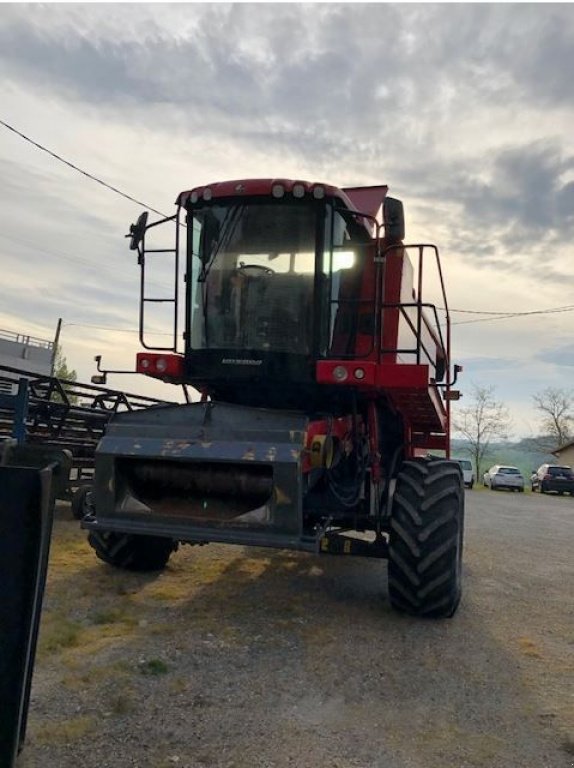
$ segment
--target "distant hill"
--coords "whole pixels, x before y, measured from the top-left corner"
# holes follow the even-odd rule
[[[550,454],[542,452],[536,448],[535,440],[531,438],[525,438],[517,442],[499,442],[491,444],[489,451],[484,460],[483,472],[495,464],[505,464],[517,467],[527,480],[530,476],[533,469],[537,469],[543,463],[556,463],[558,459]],[[459,458],[472,458],[468,450],[469,446],[468,441],[461,439],[451,439],[451,456]],[[480,483],[482,478],[476,478]]]

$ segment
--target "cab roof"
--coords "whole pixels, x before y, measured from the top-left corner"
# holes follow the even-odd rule
[[[218,182],[196,187],[180,193],[176,200],[176,205],[185,206],[192,196],[198,199],[204,197],[205,190],[209,190],[210,199],[244,196],[273,196],[273,187],[282,186],[286,194],[292,194],[295,185],[301,185],[304,189],[304,195],[315,196],[324,196],[337,198],[347,209],[377,217],[388,190],[387,185],[340,188],[321,183],[280,178],[274,179],[249,179]]]

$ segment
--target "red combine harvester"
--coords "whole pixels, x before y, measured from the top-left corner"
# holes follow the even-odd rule
[[[449,317],[438,251],[433,245],[405,246],[402,202],[387,196],[387,186],[342,189],[322,184],[282,179],[260,179],[217,183],[180,193],[175,215],[148,225],[146,212],[130,230],[131,250],[137,250],[141,269],[140,340],[146,351],[137,355],[137,371],[172,383],[189,384],[201,393],[201,402],[116,414],[97,450],[94,491],[82,524],[98,557],[111,565],[136,570],[161,569],[180,543],[222,542],[314,552],[388,558],[388,591],[391,604],[398,610],[421,616],[453,616],[461,595],[464,493],[459,464],[449,460],[449,403],[459,367],[451,365]],[[146,259],[171,253],[175,263],[174,296],[155,299],[146,294]],[[174,342],[166,348],[148,345],[144,317],[153,302],[173,304]],[[423,268],[428,260],[437,277],[441,307],[423,301]],[[149,248],[156,226],[172,224],[176,230],[171,248]],[[178,331],[180,283],[185,286],[185,330],[181,338]],[[430,457],[429,451],[440,451],[446,458]]]

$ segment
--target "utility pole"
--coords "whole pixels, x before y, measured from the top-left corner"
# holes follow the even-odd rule
[[[54,375],[56,359],[59,341],[62,323],[62,318],[59,318],[57,324],[53,345],[51,361],[51,374],[52,378]]]

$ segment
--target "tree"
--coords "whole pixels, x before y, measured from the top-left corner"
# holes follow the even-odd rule
[[[494,398],[494,386],[488,387],[472,384],[472,401],[470,405],[460,409],[459,413],[454,422],[455,429],[467,439],[470,445],[467,451],[474,460],[478,481],[482,476],[482,463],[493,439],[503,439],[507,437],[511,422],[509,414],[505,406]]]
[[[75,382],[77,381],[77,374],[76,370],[68,368],[67,360],[63,353],[61,345],[56,346],[53,368],[53,376],[59,379]]]
[[[574,424],[574,391],[552,387],[548,387],[532,396],[535,408],[541,413],[541,436],[537,438],[537,443],[541,449],[549,452],[566,443],[572,436]]]
[[[63,354],[62,347],[57,344],[53,366],[53,376],[60,380],[71,382],[77,382],[77,371],[68,367],[66,358]],[[77,404],[78,400],[78,396],[73,394],[68,388],[64,387],[68,400],[71,405]],[[58,402],[63,400],[61,396],[58,392],[53,392],[51,399]]]

